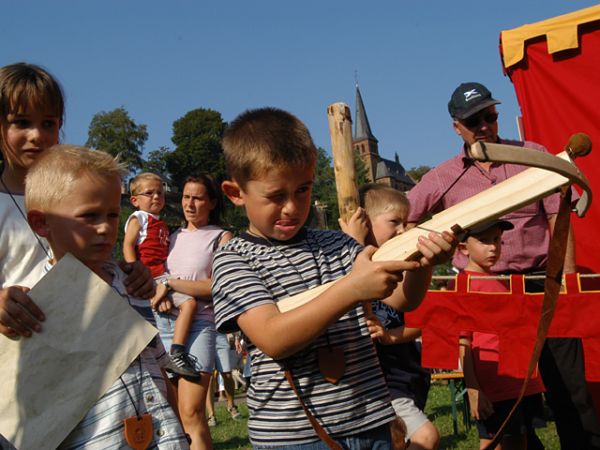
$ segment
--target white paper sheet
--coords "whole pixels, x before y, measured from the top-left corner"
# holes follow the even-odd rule
[[[46,315],[42,333],[15,341],[0,336],[0,384],[2,392],[0,396],[0,432],[20,450],[54,449],[61,443],[97,400],[112,385],[158,332],[147,322],[117,293],[105,282],[72,256],[67,255],[29,292],[30,296]]]

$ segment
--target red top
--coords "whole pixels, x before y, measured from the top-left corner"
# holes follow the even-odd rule
[[[153,277],[158,277],[166,272],[165,265],[168,256],[169,246],[169,231],[166,223],[157,216],[141,211],[136,211],[129,217],[136,217],[140,223],[141,227],[136,245],[136,257],[145,265],[149,268]]]

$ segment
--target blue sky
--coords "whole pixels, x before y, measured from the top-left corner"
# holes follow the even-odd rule
[[[405,167],[436,165],[456,153],[460,142],[452,130],[446,107],[451,91],[462,81],[480,81],[487,85],[500,104],[500,134],[505,137],[517,137],[515,118],[519,111],[511,82],[503,75],[498,48],[499,32],[597,4],[593,1],[573,0],[498,1],[494,2],[405,0],[373,1],[304,0],[292,2],[269,0],[241,1],[68,0],[3,2],[0,30],[0,65],[26,60],[45,66],[63,83],[67,96],[67,117],[64,142],[84,144],[92,115],[124,105],[136,122],[148,125],[149,138],[145,148],[146,152],[163,145],[171,147],[172,122],[197,107],[216,109],[228,122],[245,109],[269,105],[284,108],[299,116],[308,126],[317,145],[330,150],[326,106],[342,100],[354,108],[356,72],[374,136],[378,138],[381,155],[391,159],[396,151]]]

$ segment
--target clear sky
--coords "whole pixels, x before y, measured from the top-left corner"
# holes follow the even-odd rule
[[[317,0],[228,0],[161,0],[36,0],[3,2],[0,30],[0,65],[26,60],[47,67],[63,83],[67,96],[67,117],[63,142],[84,144],[92,115],[124,106],[136,122],[148,125],[149,138],[144,151],[164,146],[171,147],[172,122],[197,107],[216,109],[228,122],[245,109],[263,106],[277,106],[293,112],[307,124],[317,145],[330,150],[326,106],[339,100],[349,104],[354,114],[356,72],[372,130],[378,139],[381,156],[392,159],[396,151],[406,169],[420,165],[435,165],[458,152],[459,139],[452,131],[446,105],[453,89],[463,81],[482,81],[500,101],[500,135],[517,138],[515,118],[519,111],[512,84],[502,71],[498,48],[499,32],[597,4],[588,0],[506,0],[502,1],[422,0],[359,1]]]

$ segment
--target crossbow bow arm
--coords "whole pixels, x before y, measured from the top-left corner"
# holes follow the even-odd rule
[[[518,164],[543,169],[560,174],[566,178],[564,184],[577,184],[583,192],[574,209],[579,217],[583,217],[589,208],[592,200],[592,193],[587,178],[574,164],[572,159],[579,156],[585,156],[590,153],[592,145],[590,137],[583,133],[576,133],[570,138],[565,151],[555,156],[550,154],[522,147],[500,144],[477,142],[470,147],[470,154],[474,159],[484,162],[490,161],[494,162]]]

